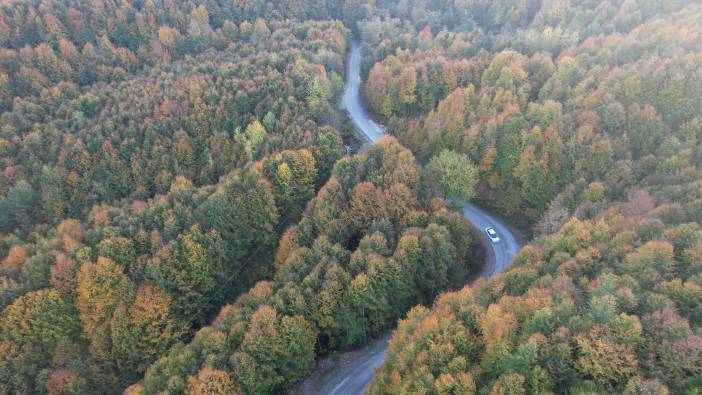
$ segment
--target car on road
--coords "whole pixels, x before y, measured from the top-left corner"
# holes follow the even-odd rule
[[[496,243],[500,241],[500,239],[496,231],[493,227],[489,227],[485,229],[485,231],[489,239],[494,243]]]

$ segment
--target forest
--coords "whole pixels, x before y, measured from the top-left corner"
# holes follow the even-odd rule
[[[702,4],[693,0],[400,0],[140,0],[108,1],[4,0],[0,2],[0,394],[283,394],[314,371],[318,360],[335,352],[354,349],[393,331],[386,357],[367,390],[371,394],[701,394],[702,376]],[[481,268],[484,253],[479,234],[456,208],[455,200],[473,200],[533,237],[503,274],[464,285]],[[363,45],[362,80],[365,105],[377,121],[387,126],[387,137],[349,157],[343,145],[360,145],[340,104],[346,74],[345,59],[352,40]]]
[[[701,68],[702,7],[691,2],[525,2],[524,8],[509,8],[506,2],[466,2],[486,12],[460,18],[433,3],[416,1],[408,8],[387,4],[384,14],[359,25],[372,55],[367,61],[366,99],[370,107],[419,158],[431,158],[447,147],[467,154],[479,169],[478,201],[533,229],[534,241],[525,247],[505,273],[439,297],[432,307],[416,306],[398,325],[383,366],[376,374],[367,393],[601,394],[698,394],[702,385],[702,342],[699,311],[702,301],[700,204]]]

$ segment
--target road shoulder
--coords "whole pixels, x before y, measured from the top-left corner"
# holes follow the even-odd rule
[[[335,381],[340,381],[352,374],[356,367],[364,364],[371,359],[378,353],[382,353],[386,348],[393,334],[388,334],[382,338],[371,341],[365,346],[356,350],[344,352],[335,352],[317,362],[314,373],[298,384],[287,391],[287,395],[319,394],[334,386]]]

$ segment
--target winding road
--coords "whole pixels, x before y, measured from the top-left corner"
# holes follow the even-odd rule
[[[462,209],[464,217],[483,234],[483,243],[488,251],[482,275],[488,278],[504,270],[522,247],[508,227],[486,212],[471,204],[466,204]],[[355,351],[351,357],[344,366],[334,372],[332,377],[327,377],[325,385],[319,393],[327,395],[350,395],[363,394],[372,377],[374,369],[382,365],[389,337],[374,342],[363,350]],[[353,41],[348,58],[346,87],[342,102],[342,106],[349,114],[355,128],[361,137],[369,143],[375,143],[384,136],[384,128],[372,120],[363,105],[360,92],[361,80],[360,72],[361,56],[361,48],[359,43]],[[484,231],[488,227],[493,227],[497,232],[500,238],[499,242],[493,243],[487,238]]]

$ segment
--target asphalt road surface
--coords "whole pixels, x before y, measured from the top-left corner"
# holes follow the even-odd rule
[[[502,271],[509,265],[512,259],[520,250],[521,246],[508,227],[486,212],[471,204],[467,204],[463,208],[464,217],[483,234],[483,242],[487,249],[487,255],[482,275],[489,278]],[[388,339],[382,339],[362,352],[356,352],[353,358],[333,373],[333,377],[326,378],[324,386],[319,393],[326,395],[352,395],[363,394],[366,388],[371,381],[374,369],[382,365],[387,347]],[[358,133],[369,143],[376,143],[384,134],[383,127],[374,122],[370,117],[364,107],[361,98],[360,88],[361,80],[360,76],[361,48],[357,42],[353,42],[348,56],[346,90],[342,100],[342,108],[347,110]],[[500,241],[496,243],[491,242],[484,233],[487,227],[493,227],[498,233]]]
[[[365,109],[361,96],[360,88],[361,84],[360,68],[361,64],[361,48],[358,43],[353,42],[348,56],[347,71],[347,78],[345,88],[345,92],[342,98],[341,107],[347,111],[355,128],[366,142],[371,143],[377,142],[384,134],[383,128],[372,120]]]

